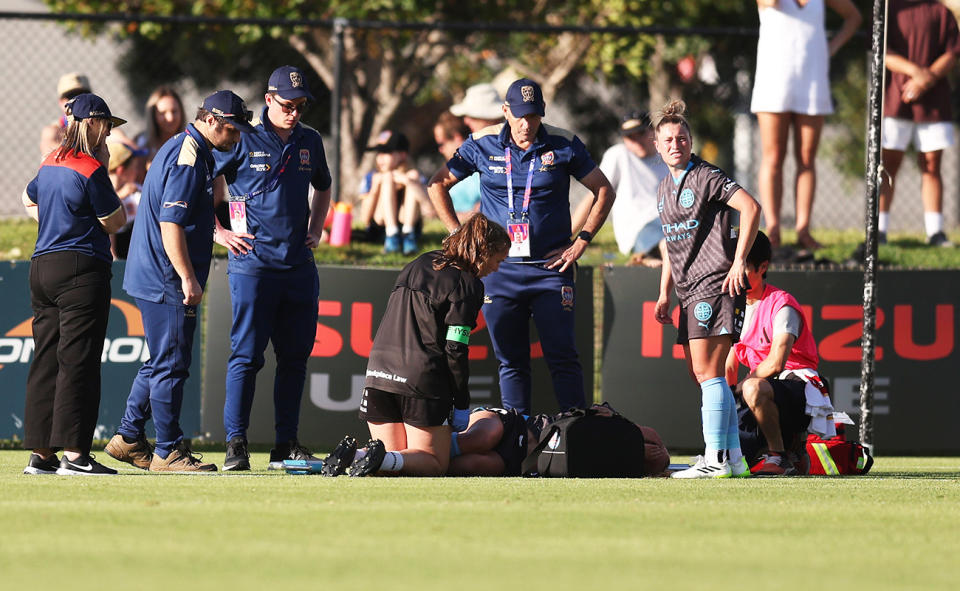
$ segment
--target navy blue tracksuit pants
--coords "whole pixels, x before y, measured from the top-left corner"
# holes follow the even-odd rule
[[[582,370],[575,344],[574,315],[574,268],[569,268],[564,274],[537,264],[504,263],[498,270],[483,279],[487,301],[482,308],[495,353],[500,363],[499,372],[502,405],[508,409],[515,409],[525,415],[531,412],[530,330],[529,321],[532,315],[538,332],[544,356],[549,368],[558,405],[561,410],[586,406]]]
[[[118,433],[134,439],[143,433],[146,421],[152,416],[156,433],[156,452],[164,459],[183,438],[180,422],[184,386],[189,374],[195,330],[197,325],[197,306],[185,306],[181,303],[155,303],[137,298],[136,302],[141,314],[150,357],[139,370],[132,385],[124,415]]]
[[[228,361],[224,423],[227,441],[234,437],[246,437],[255,391],[257,374],[265,362],[264,353],[268,343],[272,340],[277,364],[274,385],[276,443],[286,443],[297,438],[300,408],[306,377],[306,365],[315,342],[318,315],[319,279],[315,265],[310,264],[286,273],[271,273],[268,277],[230,273],[229,280],[232,302],[233,322],[231,333],[232,353]]]

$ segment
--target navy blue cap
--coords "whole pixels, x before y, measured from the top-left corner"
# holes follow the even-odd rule
[[[530,114],[535,114],[541,116],[545,115],[545,104],[540,86],[535,82],[527,78],[522,78],[512,83],[509,88],[506,94],[506,103],[514,117],[523,117]]]
[[[109,108],[104,100],[100,97],[91,93],[79,94],[65,105],[70,109],[72,119],[81,120],[91,118],[96,118],[109,119],[115,128],[127,122],[124,119],[112,116]]]
[[[313,96],[310,92],[305,77],[300,69],[293,66],[281,66],[275,70],[271,75],[268,82],[268,92],[274,92],[283,99],[288,100],[293,100],[298,98],[305,97],[309,100],[314,100]]]
[[[252,118],[253,113],[247,109],[243,100],[230,90],[220,90],[206,97],[203,102],[202,108],[216,116],[222,118],[232,124],[241,132],[249,133],[255,130],[249,122]]]

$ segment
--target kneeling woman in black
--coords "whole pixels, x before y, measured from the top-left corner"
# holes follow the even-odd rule
[[[379,472],[426,476],[441,476],[447,471],[452,427],[465,429],[469,416],[468,343],[484,299],[484,287],[479,279],[496,270],[508,253],[510,242],[505,230],[481,214],[476,214],[444,240],[442,250],[425,253],[407,265],[401,272],[391,294],[369,356],[364,393],[360,408],[360,418],[368,423],[372,439],[365,449],[357,450],[352,438],[346,437],[324,463],[323,474],[335,476],[349,469],[350,476],[363,476]]]

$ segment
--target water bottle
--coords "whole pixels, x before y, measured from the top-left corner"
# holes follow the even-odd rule
[[[350,243],[351,227],[352,220],[351,205],[343,202],[337,202],[334,207],[333,221],[330,233],[330,244],[333,246],[345,246]]]

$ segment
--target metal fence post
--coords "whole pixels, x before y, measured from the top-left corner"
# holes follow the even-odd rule
[[[331,200],[337,203],[340,199],[340,187],[341,173],[340,169],[341,155],[341,120],[343,92],[342,87],[343,45],[345,29],[348,25],[348,20],[344,18],[336,18],[333,23],[334,65],[334,82],[332,90],[331,113],[331,128],[332,144],[330,154],[331,165],[330,170],[332,178],[331,189]]]
[[[884,84],[885,20],[886,0],[874,0],[873,11],[872,48],[869,83],[866,182],[866,229],[864,254],[862,363],[860,386],[860,439],[862,444],[873,451],[873,418],[876,324],[876,269],[878,249],[878,202],[882,173],[881,150],[881,137],[882,95]]]

